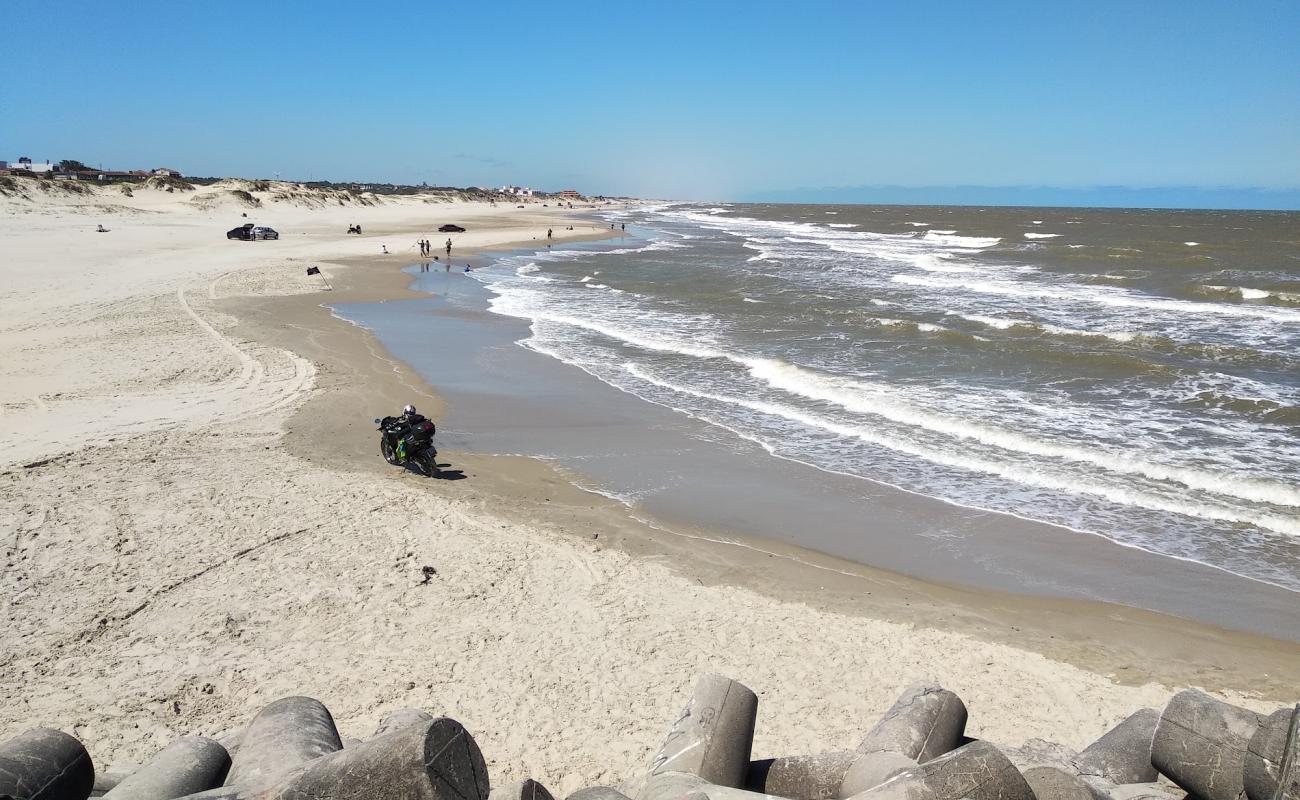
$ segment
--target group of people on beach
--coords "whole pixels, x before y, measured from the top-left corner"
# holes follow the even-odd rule
[[[437,261],[437,256],[432,256],[432,243],[426,239],[422,239],[417,242],[422,259],[432,257]],[[445,244],[445,250],[448,258],[450,258],[453,246],[452,238],[448,238]]]

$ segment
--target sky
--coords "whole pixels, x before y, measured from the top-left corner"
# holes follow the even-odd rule
[[[0,2],[11,28],[0,51],[0,159],[75,159],[109,168],[174,167],[186,174],[493,186],[509,183],[593,193],[684,199],[811,198],[827,187],[1010,187],[1153,187],[1188,192],[1251,190],[1259,197],[1300,197],[1300,2],[1281,0],[882,2],[377,2],[72,2]]]

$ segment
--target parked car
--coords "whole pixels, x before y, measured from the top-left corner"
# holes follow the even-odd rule
[[[247,223],[227,232],[227,239],[251,240],[254,227],[254,223]]]
[[[465,232],[466,228],[453,224],[443,224],[438,230],[441,232]]]
[[[252,229],[252,240],[278,240],[279,236],[278,232],[273,229],[268,227],[259,226]]]

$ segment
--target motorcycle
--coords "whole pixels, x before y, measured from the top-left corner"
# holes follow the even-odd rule
[[[380,444],[380,452],[388,463],[413,469],[426,477],[434,477],[438,472],[437,461],[437,451],[431,442],[436,430],[433,422],[425,420],[412,426],[397,417],[389,416],[374,421],[381,433]]]

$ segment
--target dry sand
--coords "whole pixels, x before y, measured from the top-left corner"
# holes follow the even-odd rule
[[[246,209],[229,186],[191,193],[150,190],[0,197],[0,525],[6,548],[0,640],[0,739],[41,723],[83,738],[99,766],[140,761],[181,733],[221,733],[287,693],[317,696],[331,708],[345,736],[366,737],[384,711],[414,705],[455,717],[476,734],[496,783],[531,775],[558,792],[629,778],[647,760],[697,673],[711,669],[742,679],[762,697],[756,757],[852,746],[907,683],[936,680],[959,693],[971,708],[970,734],[1013,745],[1038,736],[1080,747],[1139,706],[1160,705],[1173,689],[1196,684],[1255,709],[1274,708],[1300,687],[1300,647],[1106,605],[1017,598],[928,584],[804,553],[800,563],[706,541],[666,537],[627,518],[617,505],[575,489],[550,467],[527,460],[444,453],[468,478],[429,482],[382,465],[370,420],[410,400],[437,409],[434,393],[361,330],[331,317],[322,302],[403,296],[411,242],[450,220],[466,225],[454,252],[530,241],[550,227],[567,237],[596,235],[590,223],[551,209],[432,203],[419,196],[358,207],[308,193]],[[223,233],[244,219],[280,229],[280,242],[227,242]],[[319,263],[336,285],[328,294],[304,267]],[[363,238],[342,233],[351,222],[363,224]]]

